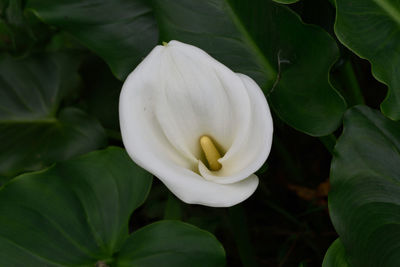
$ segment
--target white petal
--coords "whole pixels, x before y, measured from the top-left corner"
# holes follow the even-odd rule
[[[239,182],[230,184],[220,184],[205,180],[204,178],[192,172],[182,169],[176,169],[169,179],[162,180],[167,187],[179,198],[183,201],[189,204],[199,204],[214,207],[229,207],[237,204],[245,200],[252,195],[258,186],[259,180],[257,176],[253,174],[247,178]]]
[[[157,46],[135,70],[129,75],[124,84],[121,92],[119,106],[119,112],[121,132],[124,145],[128,153],[135,162],[147,170],[147,165],[152,165],[151,160],[162,160],[192,169],[197,167],[181,155],[169,142],[166,138],[155,116],[154,103],[159,85],[153,78],[155,71],[159,65],[160,54],[164,51],[163,46]]]
[[[247,132],[237,140],[238,147],[235,148],[235,153],[228,154],[230,151],[222,158],[219,161],[223,166],[221,170],[217,172],[210,172],[200,161],[199,168],[200,174],[208,180],[223,184],[233,183],[245,179],[251,174],[258,170],[263,164],[269,155],[272,143],[273,129],[272,119],[268,105],[263,93],[257,84],[252,79],[247,76],[242,74],[238,74],[245,85],[252,104],[251,117],[251,122]]]
[[[200,158],[201,153],[199,143],[199,138],[206,134],[211,136],[225,151],[232,146],[238,134],[248,127],[250,116],[250,102],[245,88],[239,77],[233,72],[201,50],[195,47],[177,42],[172,40],[168,45],[162,58],[160,75],[158,79],[164,82],[156,106],[156,115],[167,138],[179,151],[192,160]]]

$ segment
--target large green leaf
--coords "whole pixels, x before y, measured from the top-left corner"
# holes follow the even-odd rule
[[[146,4],[146,0],[88,0],[84,1],[78,0],[29,0],[28,5],[44,22],[53,25],[70,33],[86,46],[101,57],[108,63],[116,77],[122,80],[128,75],[141,60],[156,44],[158,40],[158,33],[156,23],[152,15],[152,11]]]
[[[380,81],[389,86],[389,91],[385,100],[381,105],[382,112],[389,117],[396,120],[400,120],[400,1],[396,0],[336,0],[337,10],[337,14],[335,26],[335,32],[341,42],[361,57],[367,59],[371,62],[374,76]]]
[[[23,171],[36,170],[56,161],[63,160],[78,154],[82,154],[105,145],[106,141],[104,130],[97,121],[91,118],[83,112],[75,108],[70,108],[59,110],[61,100],[77,86],[78,78],[77,74],[78,62],[70,55],[59,54],[45,55],[41,54],[27,59],[16,60],[6,55],[0,56],[0,176],[12,176]]]
[[[341,243],[340,239],[336,239],[329,248],[324,258],[323,262],[322,267],[346,267],[350,266],[346,258],[346,253],[342,243]]]
[[[110,148],[103,151],[95,152],[61,163],[45,171],[19,176],[3,187],[0,192],[0,266],[12,266],[12,260],[18,260],[23,254],[21,265],[37,266],[60,265],[89,265],[101,260],[109,261],[115,251],[119,249],[128,236],[128,224],[131,212],[143,203],[151,187],[152,176],[134,164],[124,150],[117,148]]]
[[[176,221],[162,221],[147,226],[133,233],[127,241],[124,247],[118,254],[118,266],[124,266],[128,267],[133,266],[149,266],[149,267],[161,265],[168,266],[190,266],[194,267],[209,266],[224,266],[225,260],[225,253],[223,248],[215,238],[209,233],[191,225]]]
[[[298,2],[300,0],[272,0],[278,3],[285,4],[290,4]]]
[[[156,223],[141,229],[129,236],[128,225],[131,213],[143,203],[147,196],[151,187],[152,175],[135,165],[122,148],[109,148],[105,150],[93,152],[58,164],[44,171],[21,175],[2,187],[0,191],[0,266],[92,266],[100,262],[113,266],[212,266],[224,266],[224,249],[212,235],[197,228],[180,222],[169,221]]]
[[[270,103],[281,118],[293,127],[311,135],[322,136],[330,133],[336,129],[341,122],[341,118],[345,108],[345,102],[332,87],[328,81],[328,72],[338,55],[338,49],[333,39],[320,28],[304,24],[296,14],[289,9],[270,0],[254,0],[250,1],[230,0],[214,0],[196,1],[174,0],[154,0],[155,15],[159,23],[162,41],[168,41],[174,39],[198,46],[235,71],[249,75],[263,88],[265,93],[270,96]]]
[[[332,189],[329,195],[329,208],[332,221],[348,254],[349,262],[354,266],[398,266],[400,261],[400,123],[392,121],[386,118],[379,112],[364,106],[358,106],[351,109],[345,114],[344,123],[344,130],[335,148],[334,156],[331,167],[331,179]]]

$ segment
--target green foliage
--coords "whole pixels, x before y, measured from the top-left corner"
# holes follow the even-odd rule
[[[87,104],[88,113],[96,117],[107,130],[110,129],[115,131],[119,131],[119,121],[118,112],[119,96],[122,86],[122,82],[118,80],[114,77],[105,63],[100,58],[92,58],[83,64],[81,71],[83,78],[83,83],[85,87],[85,92],[83,93],[83,97]]]
[[[74,56],[65,54],[40,54],[20,60],[4,55],[0,58],[0,149],[0,176],[13,176],[24,171],[38,170],[52,163],[105,146],[106,140],[104,130],[98,122],[77,108],[61,108],[62,100],[72,93],[79,84],[79,78],[77,74],[78,62]]]
[[[399,184],[400,162],[400,124],[386,118],[377,111],[364,106],[357,106],[346,113],[344,120],[344,130],[336,146],[331,168],[331,178],[332,190],[329,196],[329,204],[331,219],[347,252],[349,262],[354,266],[398,266],[400,255],[399,239],[400,235],[400,188]]]
[[[400,2],[396,0],[336,0],[337,10],[337,14],[335,26],[335,31],[340,41],[361,57],[369,60],[372,65],[372,71],[377,79],[389,86],[389,91],[385,100],[381,105],[382,112],[387,116],[395,120],[400,119],[400,49]]]
[[[336,239],[329,248],[326,254],[323,262],[322,267],[345,267],[350,266],[346,258],[346,253],[342,243],[341,243],[340,239]]]
[[[86,1],[74,0],[62,0],[58,1],[48,0],[30,0],[28,6],[41,19],[46,23],[55,26],[68,32],[77,38],[83,44],[100,56],[108,63],[116,77],[123,80],[141,60],[156,44],[158,37],[156,24],[152,15],[152,11],[147,5],[145,0],[137,0],[133,1],[127,0],[101,0],[103,1],[95,0]]]
[[[23,0],[14,0],[10,1],[4,0],[0,2],[0,51],[8,51],[14,54],[19,55],[26,53],[26,51],[33,50],[36,45],[42,42],[50,35],[50,31],[47,26],[41,23],[32,13],[24,12],[23,8],[24,2]]]
[[[178,220],[190,222],[217,235],[227,251],[227,266],[320,266],[327,244],[331,244],[323,261],[323,267],[372,266],[398,266],[400,261],[400,123],[395,121],[400,119],[400,0],[201,0],[0,0],[0,266],[180,266],[225,266],[225,250],[212,234]],[[198,46],[233,70],[251,76],[262,88],[274,113],[274,142],[270,159],[257,173],[260,178],[260,187],[246,206],[237,206],[230,209],[203,209],[183,204],[157,182],[144,206],[140,208],[150,191],[152,176],[134,164],[122,148],[112,147],[98,151],[110,144],[122,147],[118,117],[119,92],[125,78],[156,45],[171,40],[176,40]],[[328,177],[330,164],[330,174],[329,213],[339,239],[329,224],[325,195],[318,191]],[[388,87],[388,92],[380,92],[379,81]]]
[[[128,224],[131,213],[145,201],[151,186],[152,176],[134,164],[123,149],[117,148],[109,148],[102,151],[95,152],[57,164],[45,171],[19,176],[4,186],[0,192],[0,266],[11,266],[23,264],[31,266],[69,266],[73,265],[91,266],[100,261],[110,265],[116,262],[116,266],[151,266],[155,262],[159,263],[165,260],[173,260],[176,266],[186,266],[195,259],[194,266],[222,266],[224,261],[224,250],[213,236],[192,226],[180,222],[164,221],[150,225],[129,235]]]
[[[224,258],[225,254],[224,249],[212,235],[191,225],[176,221],[161,221],[147,226],[133,233],[126,242],[123,249],[118,254],[117,266],[150,266],[156,266],[166,262],[170,266],[191,266],[195,267],[210,266],[224,266],[225,262]]]
[[[272,0],[278,3],[285,4],[290,4],[298,2],[300,0]]]
[[[285,7],[275,4],[270,0],[251,1],[251,3],[240,1],[215,0],[199,1],[186,1],[182,0],[174,1],[154,0],[154,4],[156,17],[160,26],[161,40],[166,41],[175,39],[195,45],[203,49],[235,71],[246,74],[256,80],[270,98],[270,103],[280,117],[291,126],[299,130],[314,136],[321,136],[329,134],[337,128],[341,120],[345,107],[344,101],[332,87],[328,80],[328,73],[331,66],[337,58],[338,52],[336,44],[329,35],[317,27],[305,25],[296,14]]]

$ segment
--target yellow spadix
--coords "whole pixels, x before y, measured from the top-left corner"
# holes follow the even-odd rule
[[[217,161],[222,157],[214,144],[212,140],[209,136],[204,135],[200,137],[200,144],[209,165],[209,169],[212,171],[216,171],[220,170],[223,166]]]

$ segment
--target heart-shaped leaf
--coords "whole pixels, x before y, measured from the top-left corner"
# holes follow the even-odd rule
[[[340,239],[336,239],[332,244],[325,255],[322,267],[348,267],[350,266],[346,258],[346,255],[345,250],[342,243],[341,243]]]
[[[28,8],[32,9],[44,22],[55,26],[68,32],[74,36],[83,44],[101,57],[108,63],[116,77],[122,80],[128,75],[141,60],[156,44],[158,40],[158,32],[155,20],[152,15],[152,11],[147,5],[145,0],[59,0],[55,1],[51,0],[29,0],[28,4]]]
[[[0,176],[11,177],[23,171],[37,170],[56,161],[67,159],[78,154],[82,154],[105,145],[106,141],[104,130],[98,122],[76,108],[67,108],[59,111],[60,103],[64,96],[76,87],[79,80],[77,75],[78,63],[72,56],[63,54],[41,55],[19,60],[14,59],[6,55],[1,56],[0,61],[0,152]]]
[[[160,27],[162,41],[168,41],[174,39],[198,46],[235,71],[249,75],[263,88],[265,93],[270,95],[270,103],[281,118],[293,127],[311,135],[320,136],[329,134],[337,128],[340,123],[345,107],[344,101],[332,87],[328,80],[328,73],[331,66],[337,58],[338,50],[335,41],[325,32],[319,28],[302,23],[299,16],[286,7],[276,4],[271,0],[254,0],[250,1],[222,0],[190,1],[180,0],[154,0],[155,14]]]
[[[364,106],[358,106],[351,109],[345,114],[344,123],[344,130],[335,148],[334,156],[331,167],[331,180],[332,188],[329,194],[329,208],[332,221],[346,250],[349,262],[354,266],[398,266],[400,259],[400,129],[400,123],[392,121],[386,118],[379,112]]]
[[[10,266],[12,261],[24,254],[23,258],[32,260],[29,266],[58,265],[86,265],[111,258],[114,252],[119,249],[128,236],[128,223],[131,212],[144,202],[151,187],[152,176],[134,164],[124,150],[117,148],[110,148],[103,151],[90,153],[81,157],[63,162],[45,171],[19,176],[4,186],[0,192],[0,245],[2,254],[0,261],[2,266]]]
[[[190,266],[194,267],[209,266],[225,266],[225,253],[223,248],[215,238],[209,233],[191,225],[176,221],[161,221],[147,226],[133,233],[127,241],[123,249],[119,252],[118,257],[117,265],[122,267],[139,266],[155,266],[164,264],[168,266]]]
[[[380,81],[389,86],[389,91],[385,100],[381,105],[381,109],[384,114],[389,117],[396,120],[400,120],[400,19],[400,2],[395,0],[336,0],[337,12],[335,27],[335,31],[337,36],[342,43],[361,57],[370,61],[372,65],[372,70],[375,77]]]
[[[19,176],[4,186],[0,191],[0,266],[93,266],[97,263],[101,263],[119,266],[149,266],[159,265],[178,266],[221,266],[224,262],[224,249],[212,235],[197,228],[180,222],[159,222],[143,228],[129,236],[128,225],[131,213],[145,201],[151,186],[152,175],[135,165],[123,149],[117,148],[109,148],[103,151],[96,151],[80,157],[62,162],[44,171]]]
[[[51,55],[38,55],[34,57],[18,60],[4,54],[0,59],[0,151],[0,176],[12,176],[24,171],[36,170],[54,162],[93,150],[105,145],[106,141],[104,130],[98,122],[76,108],[67,108],[59,111],[60,103],[64,96],[77,86],[78,78],[77,73],[78,63],[72,56],[63,54],[55,54]]]

